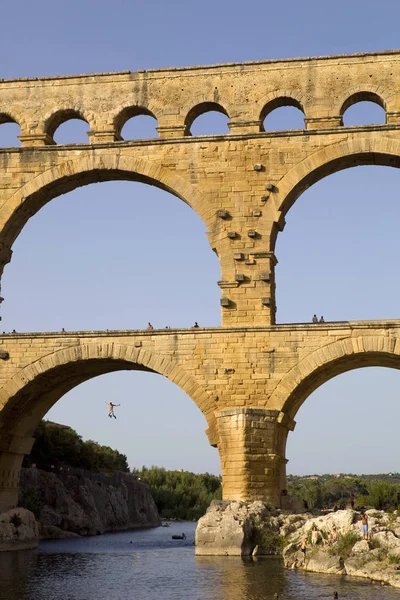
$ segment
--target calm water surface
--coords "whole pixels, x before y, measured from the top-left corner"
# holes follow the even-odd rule
[[[386,587],[382,588],[360,580],[334,576],[303,573],[284,569],[280,559],[270,558],[245,561],[235,557],[194,557],[194,543],[195,523],[177,523],[170,527],[110,534],[91,538],[43,542],[37,551],[29,552],[0,553],[0,600],[178,600],[182,599],[205,600],[271,600],[276,592],[280,593],[282,600],[319,600],[332,598],[334,589],[338,591],[340,599],[363,600],[400,600],[400,591]],[[170,535],[185,532],[188,538],[184,541],[173,541]]]

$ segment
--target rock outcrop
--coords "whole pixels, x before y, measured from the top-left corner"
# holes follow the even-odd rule
[[[319,516],[308,514],[290,514],[281,510],[269,509],[262,501],[252,503],[213,501],[205,516],[199,520],[196,532],[196,555],[252,555],[283,554],[285,566],[319,573],[342,574],[368,578],[400,588],[400,532],[400,514],[394,513],[390,515],[382,511],[370,510],[366,512],[369,523],[369,540],[362,540],[360,516],[358,512],[351,510],[343,510]],[[311,531],[315,525],[318,535],[315,545],[311,543]],[[301,552],[301,542],[306,539],[306,553]]]
[[[36,505],[36,513],[40,511],[41,539],[102,534],[107,531],[115,531],[140,527],[155,527],[161,524],[156,506],[147,486],[130,475],[119,472],[116,483],[112,485],[77,475],[53,473],[33,468],[21,470],[21,501],[26,504],[32,503]]]
[[[15,508],[0,515],[0,551],[17,550],[24,550],[36,548],[39,542],[39,525],[34,516],[30,511],[22,508]]]
[[[286,566],[315,572],[341,574],[362,577],[400,587],[400,571],[396,569],[400,563],[400,541],[395,532],[400,533],[400,517],[395,513],[390,515],[381,511],[372,510],[366,511],[369,523],[369,540],[362,540],[360,516],[358,512],[351,510],[342,510],[322,516],[303,515],[304,521],[301,527],[287,538],[288,543],[282,552]],[[311,544],[311,530],[315,526],[319,535],[315,544]],[[305,556],[301,550],[301,542],[305,538],[307,546]]]
[[[212,555],[247,556],[262,552],[262,537],[260,533],[260,524],[264,522],[271,532],[275,529],[275,534],[279,531],[271,520],[278,511],[271,512],[264,503],[256,501],[252,503],[238,502],[230,502],[214,500],[203,517],[198,522],[196,533],[196,555]]]

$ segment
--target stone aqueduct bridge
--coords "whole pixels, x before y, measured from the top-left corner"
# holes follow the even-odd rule
[[[118,370],[144,370],[161,374],[174,382],[190,396],[203,413],[208,423],[207,435],[211,444],[219,447],[222,468],[224,497],[234,499],[266,499],[279,506],[280,493],[285,487],[286,464],[285,449],[288,432],[294,428],[296,412],[310,393],[327,380],[350,369],[373,365],[400,368],[400,320],[393,322],[349,322],[326,324],[301,324],[243,328],[214,328],[194,330],[172,330],[19,334],[0,336],[0,346],[10,359],[2,361],[0,375],[0,485],[0,509],[14,504],[17,498],[20,467],[24,454],[30,452],[33,432],[38,422],[61,396],[77,385],[94,376]]]
[[[378,53],[199,67],[49,78],[0,81],[0,123],[13,122],[20,124],[22,148],[0,149],[0,273],[11,258],[12,245],[29,218],[53,198],[88,183],[120,179],[139,181],[165,189],[192,207],[204,221],[210,245],[220,259],[222,328],[181,331],[11,335],[0,337],[0,356],[10,356],[0,364],[0,509],[15,505],[22,456],[30,450],[33,430],[42,416],[66,391],[94,375],[118,369],[146,369],[167,376],[188,393],[206,416],[210,443],[218,446],[222,461],[224,498],[264,498],[278,505],[281,488],[285,487],[285,441],[299,406],[318,385],[341,372],[364,365],[400,366],[400,322],[375,322],[314,325],[275,325],[275,244],[278,233],[283,230],[287,211],[306,188],[330,173],[358,164],[400,165],[400,52]],[[385,125],[344,127],[341,116],[350,105],[363,100],[374,101],[386,110]],[[285,105],[297,106],[305,114],[305,130],[264,132],[264,119],[272,110]],[[210,110],[218,110],[229,117],[229,135],[192,137],[190,130],[195,117]],[[122,141],[121,130],[127,119],[142,114],[153,115],[158,121],[159,139]],[[81,118],[89,124],[88,144],[56,146],[53,139],[58,125],[71,118]]]

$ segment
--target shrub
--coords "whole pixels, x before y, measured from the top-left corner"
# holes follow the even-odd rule
[[[288,543],[286,539],[280,536],[278,532],[270,529],[270,525],[268,521],[264,522],[264,523],[258,520],[253,525],[253,542],[260,547],[261,553],[268,555],[280,554],[285,545]]]
[[[352,550],[355,543],[359,541],[359,537],[357,533],[350,531],[340,536],[337,542],[332,545],[328,550],[328,554],[340,556],[343,560],[347,559],[350,555]]]
[[[370,549],[376,549],[381,548],[381,542],[377,539],[372,537],[369,541],[369,545]]]
[[[16,513],[14,513],[10,519],[10,523],[11,523],[17,528],[22,524],[22,520],[20,516]]]
[[[390,554],[388,556],[388,560],[390,564],[398,564],[399,562],[399,557],[398,555]]]
[[[43,500],[39,496],[36,489],[32,488],[25,491],[22,495],[19,505],[24,508],[32,512],[37,520],[41,520],[40,519],[41,514],[44,504]]]
[[[385,548],[379,548],[378,552],[377,553],[377,557],[378,561],[383,561],[387,558],[388,554],[388,550]]]

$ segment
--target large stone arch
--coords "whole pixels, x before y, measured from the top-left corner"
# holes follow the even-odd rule
[[[44,356],[22,369],[0,389],[0,513],[17,504],[20,472],[24,455],[30,452],[33,442],[32,436],[35,428],[46,413],[64,394],[77,385],[97,375],[120,370],[145,370],[163,375],[172,381],[188,394],[202,412],[209,426],[206,432],[212,445],[216,445],[216,430],[214,413],[215,401],[202,387],[200,383],[171,357],[138,347],[126,344],[99,342],[67,347]]]
[[[42,404],[41,409],[48,410],[59,398],[54,399],[53,392],[64,394],[77,385],[95,376],[120,370],[144,370],[162,375],[177,385],[194,401],[205,417],[209,428],[207,432],[210,439],[214,444],[214,421],[215,399],[205,391],[194,377],[169,356],[127,344],[100,342],[70,346],[46,355],[22,369],[0,389],[0,429],[9,431],[14,427],[19,435],[30,435],[30,420],[38,414],[34,405]]]
[[[274,251],[278,233],[283,229],[285,222],[285,215],[304,191],[324,177],[344,169],[356,166],[372,165],[400,167],[400,142],[388,137],[379,136],[379,137],[368,137],[351,139],[327,146],[313,153],[293,167],[289,171],[277,184],[276,190],[270,197],[274,205],[276,227],[271,228],[270,250]]]
[[[105,181],[118,180],[126,180],[137,181],[156,186],[178,197],[191,207],[203,220],[208,228],[207,221],[205,217],[209,211],[199,192],[195,186],[187,182],[174,171],[150,160],[140,159],[130,156],[121,156],[119,151],[116,147],[113,152],[99,154],[95,152],[85,153],[81,157],[66,161],[52,167],[35,177],[11,196],[2,207],[0,239],[4,246],[10,248],[12,244],[28,220],[32,216],[49,201],[55,197],[87,184]]]
[[[400,339],[395,337],[372,335],[361,336],[348,338],[325,345],[311,353],[302,360],[285,375],[278,385],[268,401],[267,408],[279,410],[292,420],[307,397],[321,385],[336,376],[353,369],[374,366],[388,367],[400,369]]]

